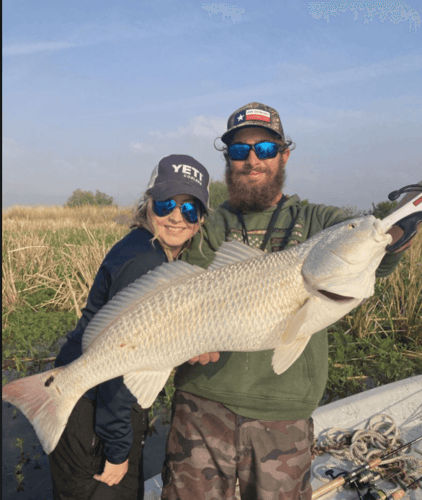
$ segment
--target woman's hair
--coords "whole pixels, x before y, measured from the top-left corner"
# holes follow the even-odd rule
[[[153,204],[153,198],[147,190],[142,199],[143,203],[139,203],[133,214],[132,220],[129,225],[130,229],[139,228],[143,228],[154,234],[150,241],[154,247],[154,240],[159,239],[159,233],[158,228],[151,216]],[[170,262],[175,260],[169,248],[160,239],[160,243],[169,261]],[[201,235],[201,239],[199,247],[202,254],[201,246],[202,247],[203,235],[202,226],[204,218],[200,219],[199,231]],[[192,238],[191,238],[185,242],[182,251],[189,246]]]

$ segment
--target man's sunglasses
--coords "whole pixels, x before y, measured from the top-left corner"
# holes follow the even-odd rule
[[[179,206],[182,215],[188,222],[193,224],[198,222],[198,213],[201,217],[203,213],[202,206],[200,202],[194,201],[190,201],[179,204],[173,199],[167,199],[169,200],[159,201],[153,200],[153,210],[156,215],[160,217],[164,217],[168,215],[178,206]]]
[[[245,160],[249,155],[252,148],[259,159],[267,159],[274,158],[279,151],[283,151],[285,147],[273,142],[268,141],[264,141],[252,145],[248,144],[241,143],[237,143],[231,144],[228,148],[228,154],[231,159],[240,161]]]

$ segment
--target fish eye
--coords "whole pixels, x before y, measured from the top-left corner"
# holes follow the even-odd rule
[[[349,229],[352,229],[356,228],[356,224],[354,223],[350,223],[348,226]]]

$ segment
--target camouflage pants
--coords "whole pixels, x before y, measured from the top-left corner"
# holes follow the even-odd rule
[[[311,449],[313,439],[313,419],[288,421],[263,421],[240,416],[232,412],[220,403],[202,398],[186,392],[176,391],[173,402],[172,425],[167,439],[166,460],[162,470],[163,484],[162,500],[204,500],[235,499],[235,485],[238,477],[241,500],[311,500],[312,492],[310,484]]]

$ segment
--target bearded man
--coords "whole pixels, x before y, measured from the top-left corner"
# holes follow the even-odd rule
[[[325,329],[313,335],[300,357],[282,374],[276,375],[270,363],[274,351],[205,353],[178,367],[174,380],[176,389],[173,401],[172,424],[167,441],[166,459],[163,469],[163,500],[234,499],[237,479],[242,499],[311,500],[310,472],[313,429],[312,413],[317,407],[326,385],[328,369],[328,350],[327,333]],[[238,109],[229,117],[227,130],[222,137],[229,197],[215,212],[213,217],[205,224],[203,237],[196,237],[183,259],[206,268],[212,262],[215,252],[223,241],[236,240],[268,252],[280,251],[301,243],[319,231],[348,219],[340,208],[311,204],[302,205],[298,195],[289,196],[282,193],[286,166],[293,144],[291,140],[285,138],[279,115],[275,109],[254,101]],[[388,276],[399,262],[402,247],[397,254],[387,253],[377,271],[377,276]],[[393,241],[397,241],[401,233],[393,234]]]

